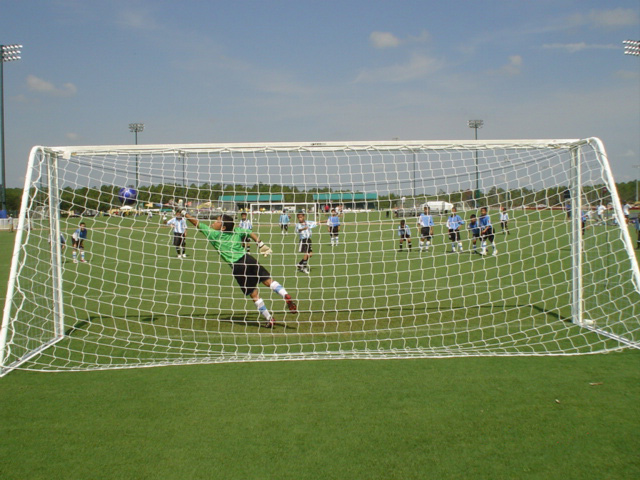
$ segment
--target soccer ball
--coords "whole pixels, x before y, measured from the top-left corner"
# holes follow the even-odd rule
[[[118,197],[123,205],[127,205],[135,203],[137,195],[137,191],[132,188],[125,187],[120,189]]]

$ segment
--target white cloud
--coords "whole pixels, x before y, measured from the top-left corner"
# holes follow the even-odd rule
[[[139,10],[140,11],[126,10],[119,13],[117,24],[122,27],[135,30],[157,30],[159,27],[156,21],[148,12]]]
[[[77,92],[77,87],[71,83],[65,83],[60,87],[56,87],[54,84],[50,82],[30,74],[26,77],[28,89],[35,92],[57,96],[62,96],[66,97],[75,95]]]
[[[509,63],[503,66],[499,71],[499,73],[510,75],[516,75],[521,73],[521,68],[523,64],[522,56],[518,55],[509,56]]]
[[[571,17],[571,23],[575,25],[589,25],[602,28],[612,28],[632,26],[640,24],[640,18],[638,12],[633,9],[616,8],[609,10],[593,10],[586,14],[577,14]]]
[[[587,44],[584,42],[577,42],[579,43],[560,44],[562,43],[549,44],[545,44],[541,47],[544,49],[553,49],[564,50],[570,53],[574,53],[585,50],[594,49],[618,49],[622,48],[618,45],[606,44]]]
[[[380,82],[398,83],[405,82],[425,77],[441,68],[441,62],[433,58],[420,54],[416,54],[411,57],[408,63],[371,69],[365,69],[361,71],[355,80],[356,83],[363,82],[363,83]]]
[[[385,32],[375,31],[370,34],[369,39],[372,45],[377,49],[394,48],[404,44],[424,43],[430,40],[430,34],[424,29],[418,36],[409,36],[403,39],[399,38],[390,32]]]
[[[396,36],[389,32],[383,32],[375,31],[370,34],[370,40],[373,46],[380,49],[385,48],[393,48],[399,46],[401,42]]]

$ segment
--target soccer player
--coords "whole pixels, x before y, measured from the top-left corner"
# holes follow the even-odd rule
[[[623,205],[623,211],[626,222],[626,224],[629,224],[630,222],[630,214],[631,206],[626,200]]]
[[[600,204],[597,208],[597,214],[599,223],[604,224],[605,222],[605,214],[607,210],[607,209],[601,202]]]
[[[413,250],[412,249],[411,236],[411,232],[409,226],[407,226],[405,221],[406,220],[402,219],[398,228],[398,234],[400,238],[399,245],[399,251],[403,251],[403,244],[406,239],[409,251]]]
[[[74,264],[79,262],[77,256],[79,250],[80,253],[80,262],[86,263],[85,257],[84,242],[87,238],[88,231],[87,231],[85,222],[81,222],[78,229],[76,229],[72,235],[72,256]]]
[[[295,231],[299,237],[299,252],[303,254],[302,260],[298,263],[297,267],[298,271],[308,274],[310,273],[308,261],[313,254],[311,235],[312,234],[311,229],[318,225],[314,222],[307,222],[305,213],[298,213],[297,218],[298,222],[295,227]]]
[[[500,210],[500,214],[501,230],[503,233],[508,235],[509,233],[508,225],[509,217],[506,207],[502,206]]]
[[[210,243],[219,253],[221,258],[232,267],[232,273],[242,292],[253,300],[258,311],[266,320],[265,327],[270,328],[274,327],[276,321],[259,295],[258,284],[261,283],[280,295],[285,300],[290,312],[297,313],[297,307],[292,298],[281,284],[271,278],[270,273],[252,256],[246,252],[243,242],[245,237],[249,237],[257,243],[259,250],[265,257],[271,254],[272,250],[260,240],[257,234],[245,229],[235,228],[233,217],[225,214],[218,216],[210,227],[194,217],[184,212],[187,220],[191,223],[207,238]]]
[[[251,231],[253,228],[251,220],[250,221],[247,217],[247,213],[242,211],[241,216],[240,222],[239,224],[239,228]],[[248,238],[249,237],[245,237],[243,244],[247,252],[250,252],[250,244]]]
[[[489,215],[487,213],[487,207],[482,207],[480,215],[478,221],[481,232],[480,231],[482,241],[481,246],[481,255],[486,255],[487,251],[487,242],[491,243],[493,248],[492,256],[497,256],[498,252],[494,242],[495,238],[493,229]]]
[[[279,224],[283,235],[288,231],[288,227],[290,222],[290,218],[287,214],[285,210],[283,210],[282,213],[279,218]]]
[[[457,214],[457,208],[454,206],[451,211],[451,215],[447,219],[447,226],[449,234],[450,241],[452,242],[452,249],[451,253],[456,253],[456,248],[457,246],[460,252],[464,251],[460,236],[460,227],[465,223],[463,219]]]
[[[477,241],[481,236],[481,231],[475,214],[471,214],[469,222],[468,227],[467,227],[471,234],[472,252],[473,254],[477,254]]]
[[[424,212],[419,216],[418,223],[418,227],[420,228],[420,232],[419,247],[420,251],[424,251],[422,250],[428,251],[432,239],[433,233],[434,223],[428,206],[424,206]]]
[[[327,225],[330,236],[331,244],[333,246],[338,246],[338,238],[340,226],[340,219],[336,210],[337,209],[331,209],[331,215],[327,221]]]
[[[186,258],[186,247],[187,225],[186,221],[181,212],[177,211],[174,218],[164,222],[165,225],[172,227],[173,235],[173,244],[176,250],[178,258]]]

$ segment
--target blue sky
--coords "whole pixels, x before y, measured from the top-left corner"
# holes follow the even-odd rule
[[[640,163],[640,58],[623,54],[623,39],[640,39],[640,3],[636,0],[437,1],[369,0],[279,1],[51,0],[1,0],[0,44],[23,44],[22,60],[4,64],[6,164],[8,187],[22,186],[29,149],[35,145],[133,144],[129,122],[145,123],[139,143],[182,143],[369,140],[438,140],[474,138],[466,120],[480,118],[486,123],[478,133],[480,139],[575,138],[598,136],[604,141],[617,181],[629,181],[640,175],[632,166]]]

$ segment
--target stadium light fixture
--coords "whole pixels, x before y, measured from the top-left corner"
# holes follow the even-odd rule
[[[1,144],[0,155],[1,186],[0,195],[0,210],[6,210],[6,182],[5,159],[4,115],[4,97],[3,74],[3,67],[5,62],[16,61],[21,59],[21,53],[22,45],[12,44],[14,45],[0,45],[0,140]]]
[[[476,206],[477,208],[477,200],[480,196],[479,185],[479,181],[478,158],[478,152],[476,148],[475,153],[475,158],[476,180],[476,186],[474,195]],[[468,120],[468,127],[475,130],[475,140],[478,140],[478,129],[482,127],[484,123],[483,120],[475,119],[477,120]]]
[[[623,43],[625,47],[624,53],[628,55],[639,56],[640,56],[640,40],[624,40]]]
[[[130,132],[134,133],[135,137],[135,145],[138,145],[138,133],[144,130],[144,123],[130,123],[129,128]],[[139,179],[139,173],[138,156],[136,153],[135,183],[135,187],[136,193],[138,193]]]

